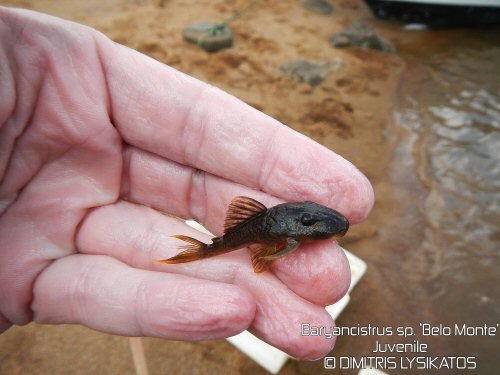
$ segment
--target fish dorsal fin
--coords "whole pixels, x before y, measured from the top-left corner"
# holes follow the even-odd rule
[[[265,206],[259,202],[251,198],[242,196],[236,196],[231,202],[228,208],[225,220],[224,227],[224,234],[235,228],[237,226],[255,216],[267,210]]]

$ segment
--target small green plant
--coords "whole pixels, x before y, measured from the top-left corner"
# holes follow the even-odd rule
[[[260,0],[252,0],[247,6],[237,11],[230,16],[219,23],[216,24],[207,31],[198,41],[198,46],[202,47],[201,46],[206,37],[211,36],[215,36],[224,32],[229,24],[230,23],[235,20],[247,13],[259,3],[262,1]]]
[[[260,0],[252,0],[250,4],[243,8],[237,11],[232,15],[215,26],[218,27],[222,27],[226,26],[233,21],[239,18],[249,11],[255,6],[262,1]]]
[[[191,43],[195,44],[199,47],[209,52],[215,52],[225,48],[231,47],[233,42],[233,35],[231,30],[228,26],[228,24],[244,15],[257,5],[262,0],[252,0],[247,6],[237,11],[229,17],[220,22],[216,23],[211,22],[209,23],[205,22],[188,25],[183,31],[184,39]]]

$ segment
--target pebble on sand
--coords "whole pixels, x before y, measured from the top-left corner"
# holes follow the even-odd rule
[[[372,28],[360,22],[354,22],[351,26],[338,33],[333,35],[330,39],[330,43],[335,47],[349,47],[354,46],[369,49],[377,50],[391,53],[395,52],[394,48]]]
[[[204,22],[188,25],[183,31],[183,36],[186,41],[197,45],[201,48],[209,52],[216,52],[222,49],[232,47],[233,41],[233,33],[229,28],[215,23]]]
[[[340,68],[343,64],[342,60],[339,58],[324,64],[317,64],[304,60],[293,61],[283,64],[280,68],[282,71],[290,75],[300,82],[305,82],[312,86],[318,85],[326,78],[327,74]]]
[[[334,10],[334,6],[329,2],[325,0],[304,0],[302,3],[302,7],[313,12],[321,14],[326,14],[324,15],[331,14]]]

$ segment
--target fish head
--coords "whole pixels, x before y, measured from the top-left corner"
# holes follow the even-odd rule
[[[301,241],[325,239],[332,237],[341,237],[349,230],[349,222],[347,218],[339,212],[325,206],[309,201],[296,203],[287,203],[274,207],[276,210],[274,217],[280,235],[291,237]]]

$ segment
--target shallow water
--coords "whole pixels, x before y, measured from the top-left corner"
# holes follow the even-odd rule
[[[499,323],[500,317],[500,32],[493,30],[469,30],[471,31],[427,32],[398,51],[408,63],[408,71],[402,83],[401,94],[396,112],[396,126],[403,130],[402,144],[409,144],[404,159],[414,167],[408,170],[397,169],[394,177],[401,180],[409,173],[416,173],[419,192],[415,197],[415,215],[422,218],[422,239],[412,265],[422,270],[420,281],[426,293],[425,303],[429,307],[436,322],[447,324],[466,323],[478,325]],[[483,337],[473,337],[466,340],[449,338],[441,343],[441,348],[449,347],[479,354],[480,373],[492,373],[494,364],[500,364],[494,353],[498,348],[498,334],[495,343]]]
[[[333,354],[339,356],[373,355],[375,341],[386,343],[411,343],[414,338],[428,345],[428,352],[415,355],[430,356],[476,356],[477,374],[496,374],[500,365],[498,354],[500,332],[495,337],[440,335],[430,337],[421,335],[421,323],[448,326],[467,324],[471,326],[494,325],[500,321],[500,30],[402,31],[399,25],[384,26],[398,38],[397,53],[406,61],[407,69],[402,79],[394,114],[394,123],[388,130],[388,136],[396,139],[396,146],[392,160],[386,171],[387,181],[381,192],[392,196],[390,200],[377,201],[373,215],[368,219],[378,227],[377,236],[346,246],[369,263],[368,272],[354,292],[352,301],[336,323],[342,326],[368,325],[397,327],[402,326],[414,327],[415,337],[403,338],[395,335],[382,337],[341,337]],[[439,370],[440,374],[465,373],[455,370]],[[421,373],[422,370],[405,370],[405,373]]]
[[[423,247],[435,254],[433,263],[429,265],[429,281],[435,282],[434,298],[440,298],[445,294],[450,293],[449,282],[456,283],[461,289],[460,294],[471,302],[482,303],[492,300],[498,303],[491,303],[492,312],[500,313],[499,307],[500,277],[499,267],[500,210],[500,33],[494,33],[487,43],[482,33],[476,31],[435,49],[416,53],[412,51],[402,52],[409,65],[408,79],[403,81],[402,94],[397,112],[397,124],[406,129],[416,140],[412,151],[419,179],[426,191],[419,210],[425,219],[426,228]],[[479,288],[482,284],[491,285],[489,289]],[[439,281],[446,278],[448,283]]]

